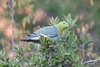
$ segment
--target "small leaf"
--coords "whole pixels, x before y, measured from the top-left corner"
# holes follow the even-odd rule
[[[72,25],[74,25],[76,23],[77,19],[73,19],[75,20],[72,20]]]
[[[54,18],[52,17],[50,20],[50,25],[54,25],[59,23],[60,21],[60,19],[58,17]]]
[[[64,55],[71,55],[71,53],[64,53]]]
[[[71,17],[71,14],[69,13],[67,17],[67,19],[69,19],[70,21]]]

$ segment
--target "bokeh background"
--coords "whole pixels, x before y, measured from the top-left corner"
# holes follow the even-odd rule
[[[20,42],[20,39],[24,37],[25,37],[24,33],[28,33],[38,29],[40,28],[48,25],[50,21],[51,16],[56,17],[58,16],[59,18],[63,17],[63,15],[67,16],[69,12],[70,14],[71,12],[72,17],[78,19],[77,24],[76,22],[77,26],[76,31],[79,36],[82,33],[90,33],[92,41],[93,39],[94,41],[88,49],[88,54],[94,58],[99,58],[100,56],[100,0],[14,0],[14,20],[15,20],[13,28],[14,30],[14,46],[17,45],[21,45],[27,52],[28,48],[28,43],[26,43]],[[0,50],[9,51],[11,50],[11,39],[12,33],[11,20],[12,14],[11,9],[10,9],[12,5],[11,0],[0,0]]]

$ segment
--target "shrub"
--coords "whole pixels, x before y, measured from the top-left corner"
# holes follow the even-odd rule
[[[87,34],[81,35],[83,36],[77,37],[77,35],[73,32],[71,31],[75,26],[76,19],[73,20],[71,17],[70,13],[66,18],[65,16],[65,21],[70,25],[68,29],[64,31],[62,36],[60,40],[57,42],[52,41],[45,37],[41,37],[40,40],[40,45],[39,47],[35,46],[38,44],[32,43],[31,45],[31,49],[35,50],[34,51],[29,53],[29,55],[28,56],[24,56],[23,53],[23,49],[21,47],[17,46],[15,47],[14,52],[16,52],[16,56],[12,57],[14,58],[9,58],[8,56],[8,52],[6,52],[0,51],[0,66],[3,67],[88,67],[88,65],[84,65],[80,60],[80,56],[79,56],[78,52],[80,49],[84,49],[84,46],[89,45],[87,44],[91,42],[91,41],[88,35]],[[60,18],[52,18],[51,21],[56,23],[61,20],[58,19]]]

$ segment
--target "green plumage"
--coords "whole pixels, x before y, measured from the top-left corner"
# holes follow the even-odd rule
[[[59,40],[62,34],[62,33],[68,26],[67,22],[63,21],[59,22],[58,24],[51,26],[49,26],[45,27],[33,32],[33,33],[26,34],[28,37],[21,39],[21,41],[28,41],[26,42],[30,41],[34,42],[38,42],[40,37],[43,36],[43,37],[47,37],[51,40]]]

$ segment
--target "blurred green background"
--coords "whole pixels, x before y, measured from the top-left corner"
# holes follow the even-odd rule
[[[79,36],[82,33],[90,33],[91,37],[94,41],[94,42],[90,48],[88,49],[89,55],[91,55],[95,57],[99,57],[100,55],[100,23],[100,0],[14,0],[14,12],[15,10],[14,19],[15,20],[14,27],[14,45],[22,45],[23,47],[24,48],[28,50],[27,46],[29,45],[27,43],[23,43],[19,41],[20,39],[24,37],[24,33],[26,33],[33,32],[33,31],[45,26],[50,22],[50,18],[53,16],[54,17],[58,16],[60,18],[64,16],[64,15],[67,16],[69,12],[70,14],[71,12],[72,17],[78,19],[77,24],[77,26],[76,31]],[[11,46],[11,38],[12,34],[11,25],[11,20],[12,14],[11,9],[10,9],[12,5],[11,0],[0,0],[0,49],[3,50],[10,50]]]

